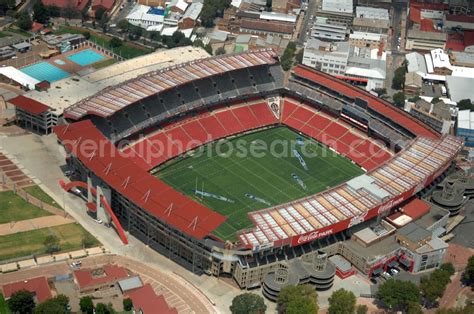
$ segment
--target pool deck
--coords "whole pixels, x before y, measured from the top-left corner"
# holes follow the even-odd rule
[[[55,56],[48,59],[39,60],[34,63],[26,65],[24,67],[32,65],[36,63],[42,62],[46,62],[70,74],[78,73],[86,69],[91,67],[95,63],[84,66],[82,66],[66,58],[71,55],[75,54],[84,50],[91,50],[103,56],[105,58],[97,62],[102,62],[111,58],[111,57],[104,54],[90,46],[85,46],[78,49],[70,51],[66,53]],[[54,61],[61,60],[65,64],[58,64]]]
[[[43,92],[33,90],[26,93],[25,96],[33,99],[56,109],[57,114],[61,114],[64,109],[85,98],[89,97],[107,87],[119,84],[125,81],[151,71],[155,71],[182,63],[209,57],[209,54],[201,48],[185,46],[166,50],[161,50],[139,57],[116,63],[110,66],[82,76],[74,75],[62,80],[57,81],[51,84],[51,88]],[[91,48],[87,46],[85,49]],[[57,57],[52,59],[54,61]]]

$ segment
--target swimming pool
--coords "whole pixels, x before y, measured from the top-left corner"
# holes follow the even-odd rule
[[[86,49],[77,53],[72,54],[67,57],[69,60],[81,66],[86,66],[95,63],[104,59],[106,58],[102,55],[90,49]]]
[[[46,80],[52,82],[62,79],[69,76],[70,74],[58,68],[47,62],[40,62],[20,69],[20,71],[40,81]]]

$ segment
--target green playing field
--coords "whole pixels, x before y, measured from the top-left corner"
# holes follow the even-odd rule
[[[239,136],[207,145],[181,158],[172,161],[154,173],[158,177],[179,191],[229,218],[212,233],[224,240],[235,240],[236,231],[253,226],[246,213],[301,198],[333,187],[363,173],[361,169],[346,158],[336,154],[315,140],[299,134],[285,127],[277,127]]]

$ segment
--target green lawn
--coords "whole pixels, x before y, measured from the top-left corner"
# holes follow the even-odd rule
[[[35,254],[41,254],[45,253],[45,247],[43,243],[45,239],[48,235],[53,234],[60,238],[60,244],[61,252],[65,252],[82,248],[82,237],[88,233],[81,225],[75,223],[40,229],[3,236],[0,236],[0,260],[5,260]],[[93,245],[99,245],[100,243],[95,239],[96,243]]]
[[[16,221],[24,220],[34,218],[45,216],[52,215],[52,214],[44,210],[32,205],[25,201],[19,196],[18,196],[11,191],[0,192],[0,224]]]
[[[38,186],[31,186],[23,189],[29,194],[40,200],[45,203],[58,208],[62,208],[55,201]]]
[[[189,157],[171,162],[156,173],[157,176],[178,190],[229,218],[215,230],[214,234],[222,239],[234,240],[236,231],[253,226],[246,213],[295,200],[327,189],[363,173],[361,169],[346,158],[332,152],[326,147],[312,139],[301,135],[285,127],[278,127],[232,138],[224,145],[209,144]],[[295,155],[293,149],[297,150],[309,170],[304,169],[303,165]],[[200,196],[196,195],[195,190],[203,191],[214,195]],[[253,150],[261,156],[240,153]],[[303,147],[296,142],[298,137],[302,139]],[[229,200],[216,199],[221,196]],[[228,148],[234,147],[233,152]]]
[[[11,36],[10,34],[0,31],[0,38]]]
[[[3,294],[0,293],[0,314],[10,314],[11,312],[4,298]]]
[[[5,32],[15,33],[21,35],[25,37],[32,37],[32,33],[25,31],[22,30],[16,27],[12,26],[3,30],[7,31]]]
[[[152,52],[153,50],[139,46],[130,42],[124,42],[122,46],[114,48],[110,47],[110,41],[112,37],[97,33],[94,32],[87,29],[76,27],[62,27],[53,33],[58,34],[71,33],[80,34],[85,32],[89,32],[90,36],[89,40],[127,59],[128,59],[144,55]]]
[[[92,67],[96,69],[100,69],[111,65],[118,62],[118,60],[114,59],[109,59],[99,62],[93,64]]]

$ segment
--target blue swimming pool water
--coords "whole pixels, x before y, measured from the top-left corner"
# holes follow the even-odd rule
[[[90,49],[87,49],[73,54],[68,56],[67,58],[71,61],[80,65],[81,66],[86,66],[102,60],[106,58],[102,55]]]
[[[58,68],[47,62],[40,62],[33,65],[19,69],[24,73],[40,81],[46,80],[52,82],[62,79],[69,76],[70,74]]]

